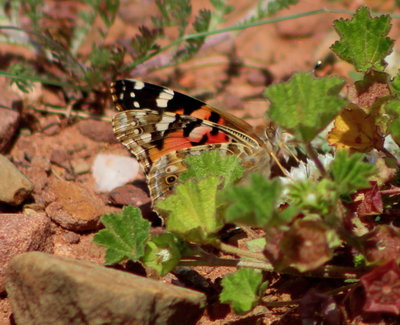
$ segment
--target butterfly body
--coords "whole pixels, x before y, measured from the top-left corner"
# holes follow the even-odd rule
[[[167,88],[134,80],[119,80],[111,83],[111,92],[114,103],[118,111],[113,119],[113,129],[117,138],[135,157],[142,167],[147,179],[153,203],[167,195],[175,186],[180,174],[188,168],[183,161],[187,155],[198,155],[205,151],[217,150],[222,154],[233,155],[237,156],[247,171],[258,170],[268,174],[270,167],[270,157],[266,142],[256,135],[250,125],[244,121],[232,115],[210,106],[199,100]]]

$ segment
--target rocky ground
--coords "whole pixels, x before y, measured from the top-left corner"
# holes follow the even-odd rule
[[[2,76],[0,82],[0,246],[0,324],[9,324],[18,319],[18,324],[32,324],[32,318],[39,324],[67,324],[63,321],[55,321],[60,314],[70,319],[69,325],[107,319],[124,325],[134,318],[137,324],[188,324],[195,323],[203,325],[222,324],[277,324],[290,309],[286,307],[269,310],[260,307],[248,315],[238,316],[229,311],[229,306],[218,304],[215,293],[220,276],[234,270],[227,268],[198,267],[195,271],[181,269],[156,281],[126,274],[101,267],[104,262],[104,249],[91,241],[101,226],[99,219],[102,214],[120,211],[121,207],[128,204],[140,207],[145,217],[153,221],[156,227],[160,227],[150,206],[150,200],[143,175],[134,170],[135,162],[108,156],[103,157],[97,170],[94,165],[99,156],[111,154],[125,158],[130,156],[113,135],[111,121],[113,110],[110,100],[105,104],[104,113],[95,119],[74,111],[55,114],[42,112],[43,104],[66,105],[61,96],[50,89],[38,86],[30,96],[15,91]],[[294,71],[312,71],[315,62],[326,55],[334,39],[331,22],[339,15],[322,14],[253,28],[216,41],[198,55],[196,59],[179,66],[179,73],[170,68],[142,75],[141,79],[162,83],[171,81],[174,86],[194,96],[211,93],[209,102],[240,117],[245,117],[256,127],[264,124],[263,114],[269,107],[261,94],[267,85],[287,79]],[[114,168],[124,168],[129,177],[126,184],[112,189],[103,182]],[[279,16],[319,9],[332,2],[320,1],[305,1],[289,10],[280,12]],[[0,48],[0,57],[15,56],[26,59],[30,54],[19,48],[8,45]],[[233,74],[228,70],[229,56],[236,56],[244,65]],[[119,268],[143,275],[143,271],[136,266],[126,265]],[[288,298],[287,290],[270,296],[272,301]],[[246,8],[248,1],[238,1],[236,6]],[[114,28],[124,29],[123,25],[117,22]],[[182,287],[198,289],[193,291]]]

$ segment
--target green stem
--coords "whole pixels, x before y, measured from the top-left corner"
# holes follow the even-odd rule
[[[215,247],[225,252],[241,257],[245,257],[253,259],[257,261],[266,262],[268,262],[266,258],[262,253],[252,252],[248,250],[239,248],[231,245],[226,244],[222,242],[217,242],[217,243],[213,245]]]
[[[61,81],[47,79],[38,77],[20,74],[18,74],[18,75],[3,71],[0,71],[0,75],[4,76],[8,78],[19,80],[24,80],[34,82],[39,82],[43,84],[45,84],[62,87],[63,88],[70,88],[79,90],[84,91],[90,91],[90,87],[85,87],[70,83],[61,82]]]
[[[303,273],[291,268],[280,271],[280,273],[294,275],[312,277],[332,278],[357,279],[369,269],[365,268],[359,268],[340,266],[330,265],[326,265],[316,270],[310,271]],[[252,252],[242,249],[221,242],[214,245],[217,248],[228,253],[236,255],[240,257],[245,257],[250,258],[257,261],[251,261],[264,264],[258,264],[264,269],[268,271],[272,271],[275,269],[273,267],[264,256],[264,255],[260,253]],[[237,267],[238,266],[243,266],[238,263]]]
[[[83,112],[71,111],[68,112],[67,110],[60,108],[61,109],[49,108],[51,107],[40,108],[34,107],[33,110],[35,111],[47,113],[60,115],[68,117],[77,117],[83,119],[90,119],[108,122],[111,122],[111,118],[100,116],[94,116],[94,115]]]
[[[287,20],[300,18],[314,15],[324,13],[331,13],[354,14],[354,11],[343,10],[329,9],[324,8],[322,9],[281,17],[277,17],[259,21],[248,23],[240,24],[226,28],[218,29],[210,31],[185,35],[168,44],[157,51],[147,55],[121,70],[120,73],[130,70],[159,54],[167,50],[172,47],[176,46],[185,41],[197,38],[207,37],[207,36],[240,30],[283,21]]]
[[[202,260],[182,260],[179,262],[179,266],[214,266],[237,267],[243,267],[257,269],[266,271],[273,272],[273,268],[271,264],[261,262],[257,262],[245,260],[246,261],[235,259],[229,259],[219,258],[215,257],[214,259]]]

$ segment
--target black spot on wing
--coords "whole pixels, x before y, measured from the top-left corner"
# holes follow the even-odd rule
[[[193,129],[194,129],[202,125],[202,124],[201,120],[197,120],[199,121],[194,121],[189,123],[184,127],[183,132],[184,137],[189,137],[189,136]]]
[[[214,112],[211,112],[211,116],[210,114],[209,120],[213,122],[218,123],[221,117],[218,113]]]
[[[219,132],[218,128],[214,127],[212,127],[212,129],[210,133],[212,135],[217,135]]]

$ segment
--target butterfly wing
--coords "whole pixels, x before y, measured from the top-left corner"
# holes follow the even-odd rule
[[[154,110],[161,113],[168,112],[197,118],[235,129],[252,137],[262,146],[264,143],[254,132],[253,127],[243,120],[233,115],[211,106],[197,99],[165,87],[160,86],[153,84],[135,80],[117,80],[111,84],[111,92],[114,103],[118,111],[148,109]]]
[[[251,126],[244,121],[207,105],[203,102],[170,89],[139,81],[127,80],[118,80],[111,85],[112,98],[119,112],[113,117],[113,129],[118,140],[127,147],[140,163],[147,177],[151,194],[153,201],[167,194],[173,187],[180,174],[187,169],[182,160],[188,155],[200,153],[207,150],[218,150],[225,154],[235,154],[239,156],[244,164],[250,166],[255,164],[256,157],[261,151],[269,164],[269,157],[263,149],[263,141],[254,135]]]

